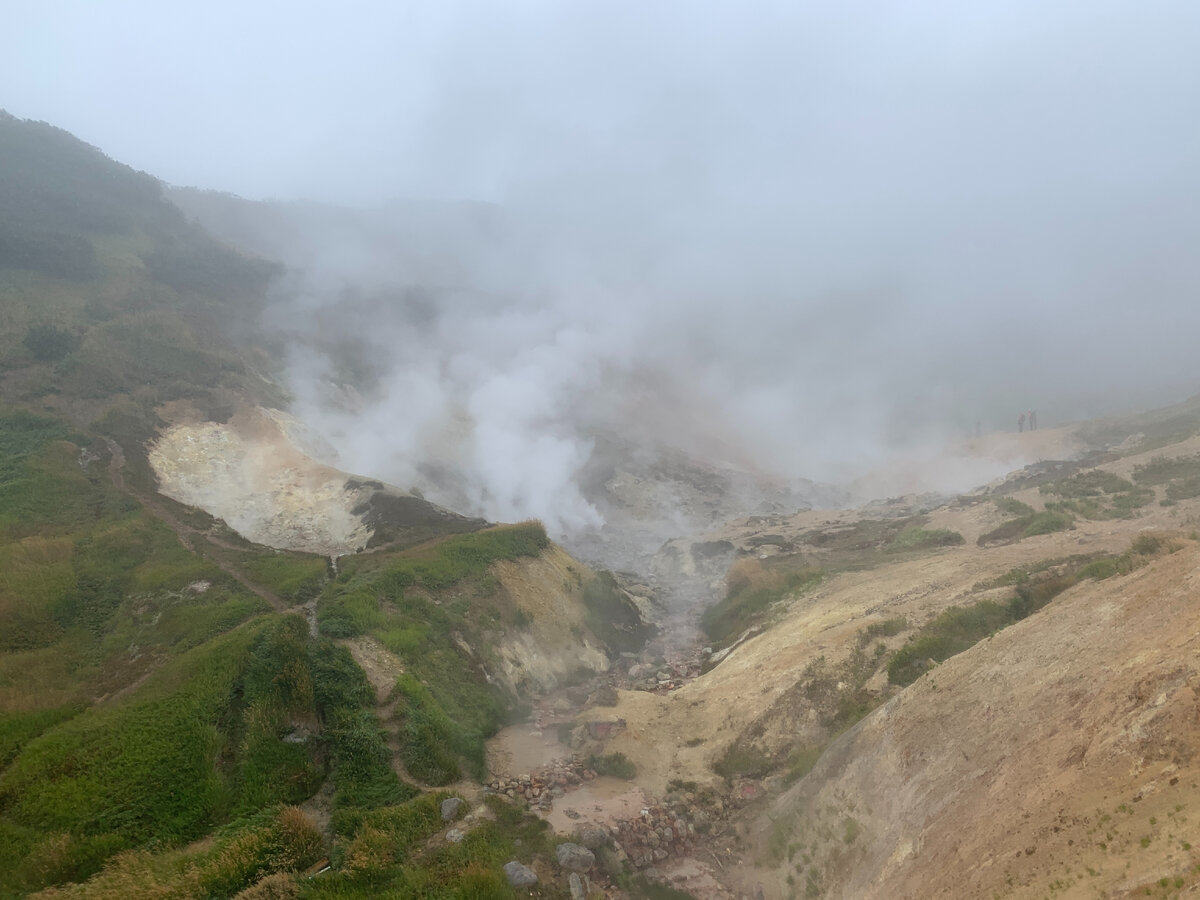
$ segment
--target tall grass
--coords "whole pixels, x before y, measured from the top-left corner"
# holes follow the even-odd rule
[[[791,570],[747,559],[735,562],[726,578],[727,592],[723,599],[705,611],[701,619],[701,625],[707,635],[715,642],[724,643],[734,638],[763,616],[772,605],[791,594],[808,590],[820,582],[823,573],[815,567],[805,566]]]

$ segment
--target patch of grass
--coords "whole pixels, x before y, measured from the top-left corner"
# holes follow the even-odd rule
[[[347,650],[326,639],[317,639],[311,648],[311,670],[314,700],[320,714],[331,763],[335,789],[335,805],[334,828],[340,831],[350,830],[361,817],[363,811],[402,802],[416,796],[417,790],[400,780],[391,768],[391,755],[376,717],[370,708],[374,703],[374,693],[366,678]]]
[[[861,826],[853,817],[846,817],[843,822],[843,833],[842,838],[844,843],[851,844],[855,842],[861,833]]]
[[[1011,514],[1018,513],[1017,517],[1009,520],[991,531],[981,535],[976,541],[979,546],[995,543],[1010,543],[1029,537],[1074,528],[1074,520],[1069,512],[1049,509],[1037,513],[1031,507],[1012,498],[1000,498],[995,501],[1000,510]]]
[[[472,533],[445,538],[432,547],[394,557],[380,577],[384,587],[391,593],[400,593],[406,588],[418,586],[431,590],[445,589],[474,576],[483,576],[492,564],[498,561],[537,556],[551,545],[544,528],[539,522],[528,522],[515,525],[495,527]],[[355,557],[346,560],[347,571],[353,571]]]
[[[980,640],[1042,608],[1059,594],[1083,580],[1090,578],[1100,579],[1127,573],[1172,547],[1159,536],[1143,533],[1134,540],[1129,551],[1110,557],[1073,557],[1010,571],[993,582],[984,582],[985,586],[1015,585],[1016,591],[1005,603],[983,600],[968,606],[948,608],[921,628],[891,659],[888,665],[889,682],[899,685],[911,685],[933,663],[940,662],[969,648]]]
[[[654,627],[643,622],[639,610],[620,587],[611,573],[602,571],[583,585],[583,601],[587,611],[586,620],[590,630],[614,652],[639,652],[655,631]]]
[[[428,900],[507,900],[515,895],[502,874],[502,864],[513,859],[545,864],[553,857],[553,837],[546,823],[490,794],[484,801],[495,818],[472,827],[459,844],[437,841],[426,845],[424,840],[442,827],[438,805],[445,794],[428,794],[401,806],[373,812],[363,817],[353,838],[335,853],[335,870],[305,884],[304,898],[359,898],[389,896]]]
[[[1062,498],[1053,504],[1054,511],[1078,515],[1092,519],[1128,518],[1154,498],[1154,491],[1147,487],[1139,486],[1110,472],[1096,469],[1043,485],[1038,490],[1044,495],[1052,495]],[[1051,509],[1052,505],[1048,502],[1047,509]]]
[[[264,811],[219,833],[213,842],[191,848],[156,854],[142,851],[121,854],[112,859],[99,874],[84,884],[65,885],[54,892],[54,896],[92,900],[120,900],[131,897],[229,897],[272,873],[297,873],[323,857],[323,839],[315,824],[296,807],[276,808]],[[38,846],[25,866],[24,883],[54,883],[66,880],[72,862],[87,851],[86,842],[62,833]]]
[[[1070,513],[1057,510],[1044,510],[1033,515],[1026,525],[1021,535],[1022,538],[1068,530],[1074,528],[1074,521]]]
[[[1001,575],[974,585],[973,591],[978,592],[1006,586],[1020,585],[1025,583],[1035,576],[1054,568],[1085,565],[1095,559],[1095,555],[1078,555],[1069,557],[1050,558],[1011,569]]]
[[[418,792],[399,781],[391,767],[391,757],[371,711],[375,694],[347,652],[324,639],[310,640],[305,622],[300,616],[270,616],[211,640],[165,665],[124,702],[92,708],[68,719],[59,711],[12,720],[6,736],[17,748],[0,790],[0,836],[7,833],[30,853],[56,835],[70,834],[70,842],[57,855],[73,861],[69,872],[95,871],[109,854],[130,847],[168,847],[196,838],[230,817],[254,817],[260,809],[301,801],[318,788],[329,760],[334,777],[336,820],[406,800]],[[58,864],[45,870],[53,880],[68,869]]]
[[[135,846],[155,839],[169,843],[189,840],[202,834],[229,804],[228,791],[213,763],[225,742],[216,723],[224,717],[237,676],[262,628],[238,629],[184,655],[160,671],[127,703],[89,710],[28,742],[6,772],[0,791],[0,810],[13,823],[41,830],[114,835]]]
[[[820,747],[799,746],[790,751],[786,763],[786,770],[783,777],[785,785],[789,786],[809,773],[819,760],[823,751]]]
[[[908,620],[902,617],[895,617],[880,621],[873,622],[859,631],[856,640],[858,647],[862,648],[874,641],[899,634],[906,630],[910,627]]]
[[[0,772],[4,769],[18,753],[24,745],[51,727],[78,715],[82,708],[77,705],[63,706],[19,712],[10,712],[0,713]]]
[[[775,769],[776,761],[764,751],[754,746],[739,741],[731,745],[713,765],[713,772],[730,781],[738,777],[758,778],[765,776]]]
[[[888,666],[889,681],[894,684],[903,685],[911,684],[927,669],[929,660],[940,662],[969,648],[982,639],[1016,620],[1006,605],[984,600],[966,607],[951,607],[940,614],[932,622],[920,629],[912,639],[894,655]]]
[[[946,529],[927,529],[917,526],[908,526],[901,530],[887,547],[887,551],[894,553],[960,545],[966,542],[963,536],[957,532]]]
[[[1183,479],[1190,479],[1200,475],[1200,454],[1187,456],[1175,457],[1154,457],[1147,463],[1135,467],[1132,476],[1134,482],[1143,485],[1159,485]]]
[[[1146,464],[1135,468],[1132,477],[1139,485],[1166,485],[1166,499],[1163,505],[1168,505],[1200,496],[1200,454],[1191,456],[1168,458],[1158,456]]]
[[[485,773],[484,747],[481,734],[451,719],[426,687],[412,675],[406,673],[398,679],[396,690],[404,701],[402,710],[397,710],[403,719],[401,756],[408,772],[423,783],[435,786],[446,785],[461,778],[459,759],[465,756],[475,778],[482,778]]]
[[[599,774],[629,780],[633,779],[637,773],[637,768],[623,753],[617,752],[612,754],[600,755],[593,755],[588,758],[587,767]]]
[[[294,603],[303,603],[317,596],[321,591],[326,579],[328,563],[325,558],[316,555],[283,551],[240,555],[236,562],[254,582],[264,585],[284,600]]]
[[[791,594],[805,591],[817,585],[823,576],[822,570],[808,566],[790,570],[762,564],[759,560],[741,560],[731,568],[727,580],[727,594],[721,601],[706,610],[701,618],[701,627],[714,642],[723,643],[735,638],[763,616],[772,605]]]
[[[886,519],[864,519],[849,524],[811,530],[800,537],[804,543],[830,551],[845,553],[882,550],[888,547],[904,529],[922,526],[927,520],[924,516],[906,518]]]
[[[487,649],[488,610],[494,609],[493,598],[502,588],[488,570],[496,561],[539,555],[549,542],[540,523],[526,523],[446,538],[429,547],[345,565],[339,578],[325,590],[317,606],[321,632],[334,638],[369,633],[402,658],[408,673],[399,686],[404,706],[403,755],[414,776],[429,784],[444,784],[460,776],[460,763],[475,777],[482,777],[484,766],[483,742],[504,723],[513,700],[488,679],[480,661],[467,646]]]
[[[1011,497],[998,497],[993,501],[1000,511],[1012,516],[1020,517],[1032,515],[1035,511],[1033,507],[1023,502]]]

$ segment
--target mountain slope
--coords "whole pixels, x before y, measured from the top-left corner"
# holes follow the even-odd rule
[[[551,545],[538,523],[499,528],[440,509],[418,497],[317,466],[279,432],[254,443],[286,397],[273,379],[274,353],[256,327],[276,265],[231,250],[188,221],[166,200],[156,179],[121,166],[57,128],[0,115],[0,818],[0,896],[232,896],[248,888],[270,896],[375,896],[389,884],[407,896],[511,896],[501,866],[514,857],[543,868],[554,864],[545,829],[502,803],[473,808],[468,842],[425,846],[444,826],[435,786],[482,774],[483,740],[539,690],[586,669],[603,669],[616,651],[595,635],[584,589],[594,575]],[[298,481],[263,493],[280,530],[248,528],[232,507],[212,506],[265,543],[257,543],[195,505],[206,493],[159,493],[171,435],[192,435],[188,428],[242,436],[268,479],[307,467],[352,500],[361,540],[345,547],[289,539],[286,501]],[[391,661],[389,678],[376,685],[354,660],[367,640]],[[332,855],[336,871],[311,884],[296,874]],[[204,446],[203,472],[234,458]],[[341,562],[288,546],[339,553],[370,548]],[[313,523],[334,517],[318,503],[307,512]]]

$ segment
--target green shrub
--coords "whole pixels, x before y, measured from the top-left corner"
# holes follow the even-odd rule
[[[1173,458],[1155,457],[1149,463],[1135,467],[1132,477],[1135,482],[1145,485],[1158,485],[1184,479],[1190,480],[1200,475],[1200,455],[1193,455]]]
[[[1067,513],[1052,511],[1042,511],[1033,515],[1029,520],[1022,533],[1022,537],[1031,537],[1071,529],[1074,525],[1072,517]]]
[[[901,552],[940,547],[953,546],[965,543],[963,536],[957,532],[946,529],[926,529],[916,526],[908,526],[902,530],[887,547],[888,552]]]
[[[655,631],[654,627],[644,622],[637,607],[620,588],[612,574],[602,571],[583,585],[583,600],[586,610],[586,619],[590,630],[612,650],[618,652],[639,652]]]
[[[772,605],[790,594],[805,591],[819,584],[823,576],[822,572],[814,567],[805,567],[799,570],[783,573],[772,583],[759,587],[752,581],[733,585],[722,600],[706,610],[701,617],[701,627],[714,642],[725,642],[740,634]]]
[[[907,619],[903,617],[896,617],[885,620],[874,622],[859,631],[857,639],[857,643],[860,648],[865,646],[875,640],[882,638],[894,636],[906,630],[910,627]]]
[[[79,347],[80,339],[69,330],[46,324],[40,324],[31,327],[23,342],[25,346],[37,360],[45,362],[59,361]]]
[[[1031,516],[1034,512],[1034,507],[1010,497],[994,498],[994,503],[1000,511],[1016,517]]]
[[[909,685],[926,670],[928,661],[940,662],[967,649],[983,638],[1014,621],[1007,607],[989,600],[985,600],[966,607],[952,607],[944,611],[931,622],[919,630],[892,658],[888,665],[889,683],[901,685]]]
[[[612,754],[600,755],[592,755],[588,758],[587,767],[599,774],[629,780],[633,779],[637,773],[636,766],[623,753],[617,752]]]
[[[762,777],[770,773],[775,765],[775,761],[767,753],[751,744],[736,740],[713,765],[713,771],[729,781],[742,776],[753,778]]]
[[[1062,512],[1075,514],[1094,519],[1127,518],[1133,515],[1135,511],[1153,499],[1154,493],[1152,489],[1136,485],[1112,473],[1102,470],[1092,470],[1039,487],[1041,494],[1056,495],[1063,499],[1053,506]]]
[[[1008,503],[996,502],[1001,509],[1010,513],[1018,509],[1029,510],[1018,517],[1005,522],[996,528],[980,536],[977,540],[978,545],[984,546],[990,543],[1010,543],[1024,538],[1074,528],[1074,521],[1070,513],[1058,508],[1052,509],[1047,504],[1047,509],[1041,512],[1034,512],[1031,507],[1008,498],[1004,498]]]

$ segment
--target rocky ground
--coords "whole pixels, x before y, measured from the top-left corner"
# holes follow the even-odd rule
[[[620,722],[622,727],[588,745],[588,752],[621,753],[637,766],[636,783],[652,806],[677,793],[708,792],[723,803],[715,822],[677,859],[704,866],[688,883],[697,896],[961,897],[1122,896],[1150,888],[1164,896],[1200,883],[1187,817],[1197,802],[1190,765],[1197,742],[1194,685],[1200,671],[1192,613],[1200,602],[1200,551],[1189,537],[1200,523],[1200,500],[1162,503],[1163,490],[1130,518],[1078,519],[1070,530],[980,548],[976,540],[1006,519],[991,499],[997,489],[1040,510],[1046,504],[1037,482],[1075,472],[1034,460],[1028,468],[953,502],[921,495],[851,510],[748,517],[666,548],[657,562],[698,584],[720,582],[712,548],[728,545],[732,556],[768,559],[818,531],[840,533],[862,520],[925,513],[927,526],[961,533],[963,544],[831,575],[812,591],[777,604],[764,631],[750,635],[713,668],[696,678],[693,668],[637,661],[625,671],[615,706],[586,708],[577,717],[584,723]],[[979,585],[1021,566],[1083,554],[1120,554],[1142,533],[1172,535],[1178,550],[1130,575],[1077,585],[1040,612],[941,665],[877,710],[828,749],[812,772],[789,788],[782,777],[722,779],[713,767],[738,740],[752,734],[758,747],[784,748],[815,732],[799,698],[817,661],[833,666],[848,655],[865,627],[897,617],[917,626],[949,607],[1007,594],[1008,588],[981,590]],[[1200,454],[1200,440],[1175,443],[1106,459],[1103,469],[1126,477],[1156,457]],[[628,856],[670,878],[669,860],[647,859],[645,840]],[[1069,434],[1036,435],[1045,452],[1070,446]],[[866,687],[889,697],[886,677]],[[697,824],[685,805],[681,821]],[[1092,756],[1104,745],[1104,764]]]

